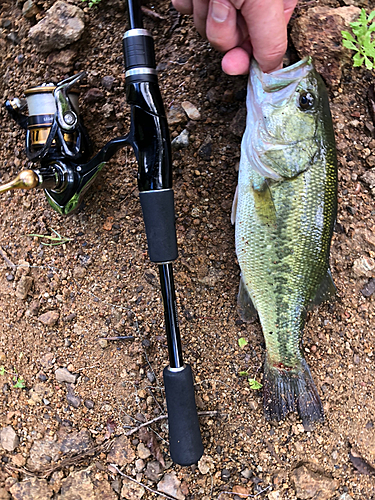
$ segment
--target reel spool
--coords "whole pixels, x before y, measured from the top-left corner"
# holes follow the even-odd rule
[[[44,147],[47,141],[57,110],[54,93],[57,87],[53,84],[47,84],[29,89],[24,92],[26,97],[28,112],[27,138],[26,140],[30,150],[34,152]],[[71,90],[67,95],[74,113],[78,118],[79,114],[79,106],[78,104],[79,90]],[[68,144],[70,149],[76,145],[77,135],[75,131],[71,132],[65,131],[63,134],[64,141]],[[51,144],[52,148],[56,146],[56,140],[54,139]]]

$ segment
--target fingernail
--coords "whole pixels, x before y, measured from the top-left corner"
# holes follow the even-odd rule
[[[212,8],[211,15],[214,21],[218,22],[219,23],[223,23],[227,19],[229,12],[229,8],[228,6],[217,1],[213,1],[212,4]]]

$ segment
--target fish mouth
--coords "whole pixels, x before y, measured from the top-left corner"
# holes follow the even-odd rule
[[[293,84],[293,87],[297,87],[300,81],[303,79],[314,69],[311,57],[307,57],[294,64],[270,73],[263,73],[254,58],[252,61],[251,70],[253,86],[256,78],[261,84],[263,91],[268,93],[273,92],[277,92]]]

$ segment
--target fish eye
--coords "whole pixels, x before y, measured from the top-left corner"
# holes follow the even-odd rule
[[[313,94],[309,92],[301,92],[299,96],[299,106],[302,111],[311,110],[314,106],[315,102],[315,98]]]

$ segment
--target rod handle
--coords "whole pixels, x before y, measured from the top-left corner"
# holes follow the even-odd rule
[[[172,460],[179,465],[186,466],[197,463],[203,454],[203,447],[195,401],[194,385],[191,367],[189,365],[185,365],[180,371],[173,371],[168,367],[164,369],[163,374],[168,413],[170,452]]]

